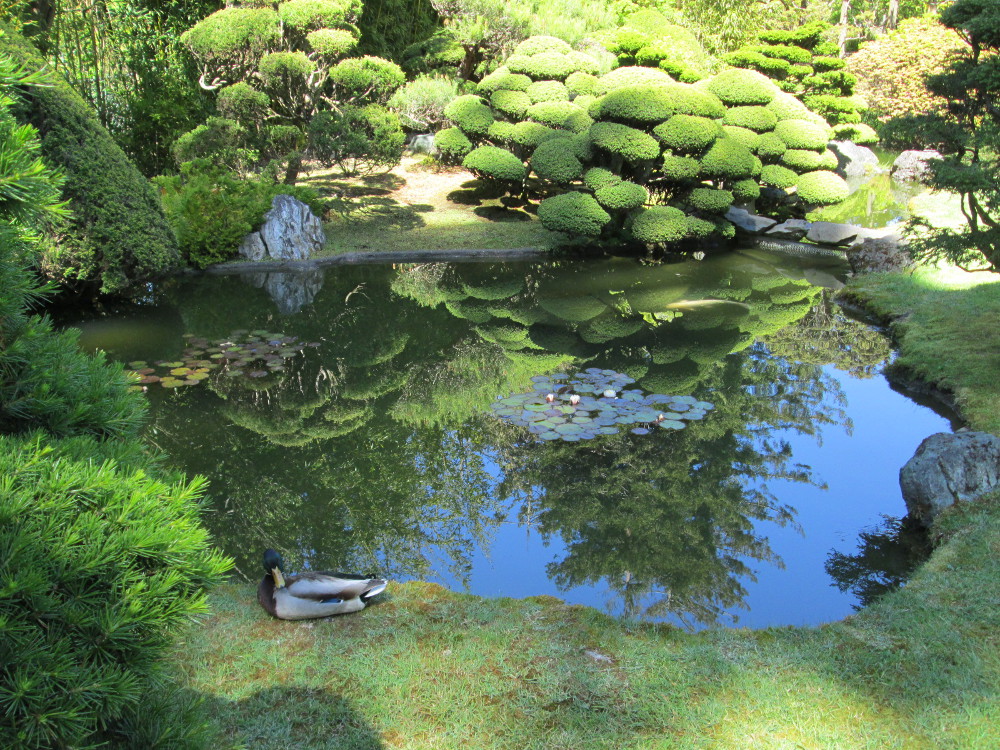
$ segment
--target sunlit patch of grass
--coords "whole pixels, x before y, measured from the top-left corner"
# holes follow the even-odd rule
[[[1000,718],[1000,593],[1000,504],[994,501],[952,510],[935,527],[943,545],[907,586],[846,620],[817,628],[777,628],[758,631],[717,629],[691,634],[668,626],[625,624],[587,607],[569,606],[553,598],[487,599],[453,593],[431,583],[393,584],[390,597],[356,615],[302,623],[271,620],[258,608],[251,586],[230,584],[215,593],[212,620],[191,630],[175,654],[186,688],[206,698],[221,748],[671,748],[845,748],[955,748],[988,750]]]
[[[325,220],[327,244],[320,256],[359,251],[375,251],[549,248],[558,245],[565,238],[544,228],[529,208],[490,189],[464,170],[437,171],[418,168],[417,160],[407,158],[401,166],[386,174],[346,179],[328,170],[310,173],[301,182],[317,189],[327,198]]]
[[[862,276],[852,281],[846,292],[877,314],[891,321],[893,334],[898,343],[899,355],[896,365],[904,371],[954,393],[963,414],[973,428],[1000,433],[1000,334],[1000,275],[979,272],[969,273],[956,269],[923,268],[912,274],[874,274]]]

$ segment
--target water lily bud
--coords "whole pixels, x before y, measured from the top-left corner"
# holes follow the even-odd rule
[[[555,394],[551,393],[550,393],[545,396],[545,401],[549,403],[551,403],[555,401]]]
[[[580,401],[580,396],[576,394],[572,394],[574,395],[571,395],[569,400],[571,405],[577,405]]]
[[[607,398],[614,398],[618,395],[615,393],[617,392],[612,389],[608,389],[603,392],[603,396]]]

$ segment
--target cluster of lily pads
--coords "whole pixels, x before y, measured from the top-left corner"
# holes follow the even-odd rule
[[[701,420],[714,405],[687,395],[678,396],[645,393],[639,388],[626,388],[635,381],[627,375],[606,369],[590,368],[574,374],[557,373],[532,377],[533,390],[499,399],[492,406],[493,412],[502,419],[525,428],[543,440],[560,440],[572,442],[618,433],[623,428],[638,436],[648,434],[656,427],[671,430],[683,430],[686,421]]]
[[[157,384],[165,388],[175,388],[196,385],[210,377],[211,371],[216,370],[228,377],[262,378],[285,370],[288,360],[302,353],[306,347],[319,347],[319,342],[301,342],[298,338],[264,330],[236,330],[226,338],[213,341],[185,333],[186,347],[177,360],[137,361],[129,362],[127,366],[138,379],[139,387]]]

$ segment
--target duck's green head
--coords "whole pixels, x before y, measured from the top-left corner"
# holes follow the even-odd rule
[[[285,582],[282,574],[283,568],[283,561],[281,555],[275,550],[269,548],[264,551],[263,558],[263,563],[266,573],[272,576],[276,588],[281,588],[285,586]]]

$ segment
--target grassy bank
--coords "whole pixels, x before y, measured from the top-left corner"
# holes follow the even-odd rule
[[[211,620],[192,629],[175,654],[186,687],[207,700],[218,748],[656,748],[811,749],[906,748],[991,750],[1000,718],[1000,497],[946,513],[935,526],[940,548],[905,587],[850,618],[821,627],[707,631],[691,635],[666,626],[624,624],[589,608],[568,606],[554,599],[485,599],[451,593],[431,584],[394,585],[389,599],[354,616],[302,623],[272,621],[257,607],[252,586],[230,584],[215,593]],[[852,283],[852,295],[870,302],[881,315],[895,316],[902,361],[912,370],[954,389],[971,424],[996,430],[996,387],[986,373],[1000,352],[1000,332],[994,324],[1000,303],[1000,285],[985,276],[957,281],[940,273],[912,277],[872,276]]]

